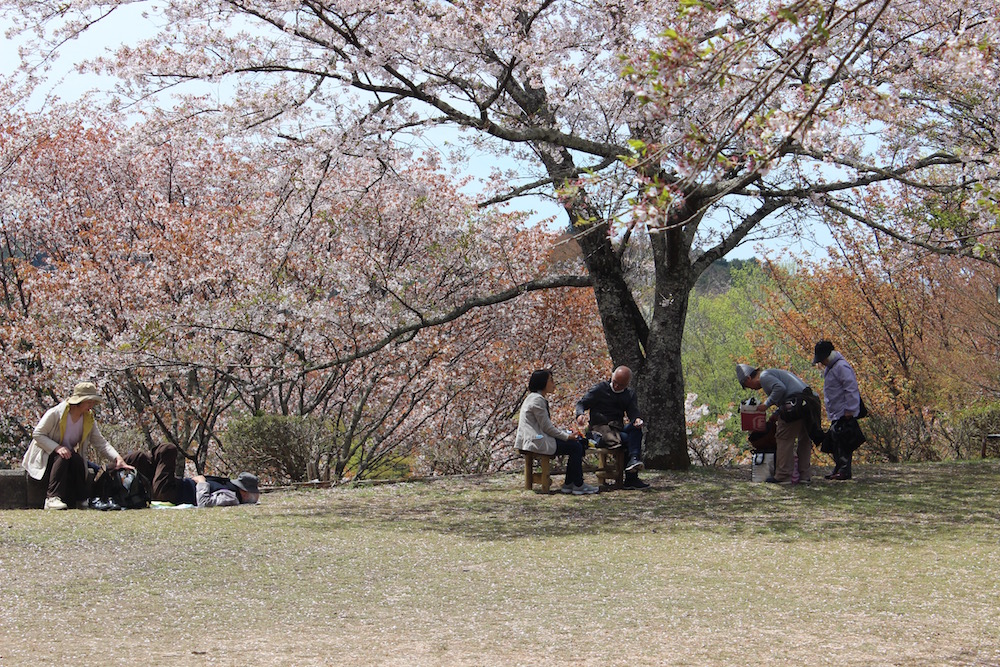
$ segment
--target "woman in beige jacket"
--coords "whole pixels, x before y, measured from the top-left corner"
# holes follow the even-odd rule
[[[114,464],[115,468],[131,468],[102,435],[91,410],[105,400],[93,383],[85,382],[76,385],[71,396],[45,413],[34,430],[32,440],[22,460],[22,466],[33,479],[48,480],[44,509],[66,509],[73,506],[83,508],[87,506],[86,482],[87,462],[91,447]]]
[[[522,403],[514,446],[519,450],[525,450],[550,455],[568,455],[565,482],[560,492],[581,495],[597,493],[599,488],[583,483],[582,459],[585,446],[575,433],[559,429],[551,422],[548,402],[546,396],[555,390],[555,382],[550,370],[536,370],[531,375],[528,386],[529,393]]]

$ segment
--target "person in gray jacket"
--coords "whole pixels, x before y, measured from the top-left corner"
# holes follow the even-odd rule
[[[598,488],[584,483],[583,478],[582,461],[585,445],[575,432],[557,428],[551,421],[547,396],[555,390],[555,382],[551,371],[546,369],[533,371],[528,382],[528,393],[521,406],[515,442],[515,448],[520,451],[529,451],[549,455],[567,455],[568,460],[564,485],[560,489],[562,493],[570,493],[574,495],[586,495],[599,492]]]
[[[762,390],[767,394],[766,400],[757,407],[765,413],[770,406],[779,409],[775,427],[776,452],[774,476],[765,480],[772,483],[793,484],[793,461],[798,458],[799,483],[808,484],[811,480],[811,459],[813,440],[810,436],[811,427],[817,424],[820,407],[819,399],[802,379],[789,371],[778,369],[761,369],[745,364],[737,364],[736,375],[741,385],[746,388]]]

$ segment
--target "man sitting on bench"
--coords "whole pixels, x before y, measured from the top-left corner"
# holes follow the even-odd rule
[[[638,473],[643,467],[641,455],[642,433],[641,428],[643,424],[640,414],[635,391],[629,388],[632,376],[631,370],[625,366],[619,366],[612,374],[610,381],[603,381],[592,387],[576,405],[577,424],[583,429],[588,427],[587,411],[589,410],[589,431],[601,435],[601,445],[605,447],[624,446],[627,452],[623,488],[627,490],[647,489],[650,485],[639,479]],[[623,423],[626,416],[629,424]]]

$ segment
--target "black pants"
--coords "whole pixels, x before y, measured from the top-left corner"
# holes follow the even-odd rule
[[[74,450],[69,459],[64,459],[56,453],[49,454],[46,471],[48,482],[46,494],[47,498],[57,497],[70,506],[74,506],[79,502],[87,499],[86,487],[87,475],[87,466],[85,460]]]
[[[852,468],[853,449],[846,447],[835,445],[835,450],[832,455],[835,463],[833,473],[838,474],[843,477],[848,478],[852,477]]]
[[[568,458],[565,479],[565,483],[570,485],[579,486],[583,484],[583,476],[582,463],[584,448],[583,442],[576,440],[564,440],[556,439],[556,455],[561,456],[565,454]]]
[[[853,455],[853,451],[867,440],[855,417],[843,417],[831,423],[832,449],[832,455],[834,459],[835,467],[833,472],[847,478],[852,476],[851,468]]]

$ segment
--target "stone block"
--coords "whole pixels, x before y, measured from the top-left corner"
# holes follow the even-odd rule
[[[27,476],[23,468],[0,470],[0,509],[23,509],[28,507],[28,493]],[[41,496],[44,502],[44,489]]]

